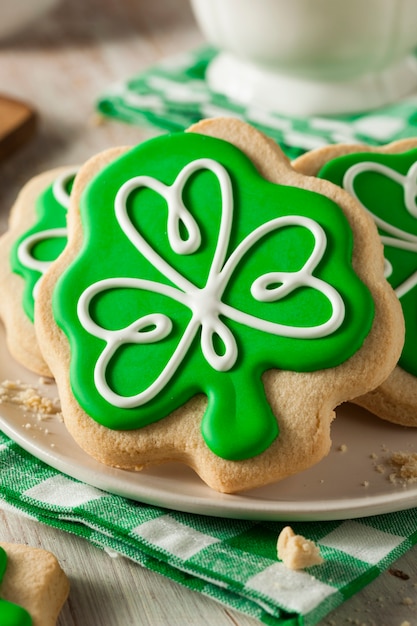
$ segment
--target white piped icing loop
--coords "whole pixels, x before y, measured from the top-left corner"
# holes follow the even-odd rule
[[[25,267],[30,270],[36,271],[43,275],[51,265],[52,261],[43,261],[35,258],[32,253],[34,246],[43,241],[55,238],[67,238],[67,228],[56,228],[54,229],[50,229],[33,234],[25,238],[18,247],[17,254],[19,262]],[[37,280],[34,285],[32,294],[34,299],[36,298],[37,290],[39,281]]]
[[[119,190],[115,199],[115,214],[122,230],[133,245],[174,286],[139,278],[117,278],[105,279],[89,286],[79,298],[77,310],[80,323],[90,334],[104,340],[106,345],[95,366],[95,383],[99,392],[110,404],[122,408],[141,406],[152,399],[168,384],[186,355],[197,334],[201,328],[201,350],[206,360],[215,371],[226,372],[233,367],[238,357],[236,338],[223,320],[229,319],[269,334],[302,339],[320,338],[335,332],[343,322],[345,314],[344,303],[340,295],[332,286],[312,274],[326,251],[326,235],[320,225],[310,218],[296,215],[275,218],[261,225],[248,235],[226,259],[233,219],[233,196],[230,178],[224,167],[214,160],[206,158],[196,160],[185,166],[172,185],[168,186],[150,176],[139,176],[129,180]],[[262,275],[253,282],[250,291],[255,300],[265,303],[275,303],[298,288],[307,287],[318,291],[326,297],[332,309],[330,317],[325,323],[309,327],[299,327],[271,322],[237,309],[222,301],[222,297],[236,267],[257,242],[267,235],[287,226],[298,226],[310,231],[314,239],[314,248],[305,265],[297,272],[273,272]],[[174,352],[154,382],[146,389],[138,394],[128,397],[117,394],[108,385],[106,371],[111,359],[122,345],[147,343],[161,341],[170,335],[173,327],[171,320],[162,313],[144,316],[125,328],[118,330],[108,330],[93,322],[89,310],[92,298],[107,290],[120,288],[139,289],[169,297],[187,307],[191,313],[191,318]],[[173,268],[145,239],[133,224],[127,212],[127,199],[132,191],[147,187],[162,195],[167,204],[168,242],[176,254],[191,254],[199,249],[201,242],[201,233],[197,222],[183,203],[183,188],[190,175],[199,170],[210,170],[219,182],[222,199],[222,210],[218,238],[206,284],[203,288],[199,288]],[[180,221],[186,229],[186,238],[181,237]],[[268,288],[278,283],[278,287]]]
[[[55,198],[57,202],[61,204],[64,208],[69,209],[70,201],[70,195],[67,190],[67,186],[69,181],[77,174],[77,170],[73,169],[69,169],[61,174],[53,183],[52,191]]]
[[[32,234],[23,239],[17,249],[17,257],[21,265],[30,270],[38,272],[42,275],[46,272],[53,261],[43,261],[35,258],[32,252],[36,244],[55,238],[67,238],[67,227],[49,229]],[[70,195],[67,190],[67,186],[70,179],[76,175],[76,170],[72,169],[68,169],[56,178],[52,186],[52,192],[55,199],[62,206],[66,209],[69,209],[70,199]],[[35,300],[39,281],[35,282],[32,295]]]
[[[386,232],[390,236],[381,236],[381,240],[384,246],[389,246],[417,253],[417,236],[394,226],[373,213],[362,203],[355,190],[355,180],[358,175],[362,173],[374,172],[383,175],[399,184],[403,188],[404,196],[404,205],[411,217],[417,218],[417,162],[413,163],[406,174],[404,175],[381,163],[370,161],[363,161],[352,166],[346,171],[343,180],[343,186],[352,196],[356,198],[363,208],[371,214],[377,226]],[[400,298],[417,285],[417,272],[415,272],[399,285],[395,290],[397,297]],[[385,277],[391,276],[392,268],[391,264],[386,262],[385,267]]]

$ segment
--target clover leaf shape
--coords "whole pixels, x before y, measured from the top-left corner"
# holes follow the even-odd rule
[[[401,154],[358,153],[341,159],[339,164],[330,162],[323,170],[322,176],[342,185],[372,216],[378,229],[384,247],[385,265],[385,275],[395,291],[402,305],[406,327],[405,345],[399,362],[402,367],[417,376],[417,365],[414,348],[417,338],[416,312],[417,308],[417,149]]]
[[[22,276],[25,281],[25,286],[23,298],[23,309],[32,322],[34,318],[34,304],[40,279],[63,249],[67,240],[66,214],[70,203],[70,189],[76,173],[72,167],[59,175],[55,180],[36,200],[36,218],[34,222],[16,241],[11,251],[11,264],[13,271]],[[43,258],[37,251],[41,246],[48,250],[48,258]]]
[[[350,267],[351,233],[341,210],[328,198],[300,189],[276,185],[261,178],[250,161],[237,148],[218,139],[204,138],[204,157],[201,153],[201,137],[186,134],[156,139],[122,157],[89,185],[81,201],[87,244],[60,279],[54,295],[55,317],[70,339],[72,350],[71,375],[74,394],[88,414],[110,428],[136,428],[162,419],[202,390],[207,395],[207,407],[200,427],[209,449],[226,459],[244,459],[266,450],[278,434],[277,418],[268,403],[262,381],[263,371],[282,365],[308,370],[335,365],[358,349],[371,324],[372,297]],[[129,392],[117,390],[118,369],[127,381]],[[348,313],[359,299],[359,314],[351,326]],[[147,218],[157,212],[157,225],[147,224]],[[164,153],[175,154],[177,159],[161,158]],[[251,211],[253,202],[259,203],[259,211]],[[189,191],[197,179],[197,192]],[[125,296],[129,305],[119,306]],[[206,188],[216,188],[213,196]],[[119,263],[122,248],[125,259]]]
[[[126,408],[140,405],[150,400],[165,387],[180,365],[200,329],[202,354],[213,369],[221,372],[231,370],[237,359],[237,347],[235,338],[221,317],[228,318],[271,334],[292,337],[319,337],[331,333],[339,327],[344,317],[344,304],[338,292],[331,286],[312,274],[322,257],[326,246],[325,232],[313,219],[296,216],[277,217],[259,227],[242,241],[229,258],[225,258],[229,241],[232,219],[232,193],[230,180],[225,169],[213,160],[200,158],[182,170],[171,187],[146,176],[140,176],[130,180],[120,189],[116,198],[115,211],[120,225],[130,241],[175,287],[142,279],[115,278],[105,279],[91,286],[82,294],[78,304],[79,317],[87,331],[104,340],[107,344],[95,366],[95,383],[101,394],[113,405]],[[121,396],[111,390],[106,380],[106,367],[116,352],[123,344],[156,342],[165,338],[172,330],[172,321],[162,313],[143,316],[128,327],[113,331],[100,327],[88,314],[90,302],[100,291],[121,286],[144,289],[165,295],[184,304],[192,311],[192,317],[176,350],[158,378],[148,389],[130,397]],[[315,235],[315,247],[303,267],[297,272],[270,272],[259,276],[251,286],[252,297],[260,301],[276,302],[285,297],[300,286],[307,285],[323,293],[332,304],[332,315],[326,322],[310,327],[301,327],[270,322],[231,307],[222,301],[222,295],[236,266],[257,241],[271,231],[290,225],[299,225],[310,230]],[[222,190],[223,210],[218,243],[206,284],[202,290],[180,274],[155,251],[133,225],[127,214],[127,198],[131,192],[145,186],[152,188],[167,200],[168,212],[168,239],[172,249],[178,254],[192,254],[201,245],[201,235],[198,225],[181,200],[184,183],[195,171],[203,168],[212,171],[217,176]],[[224,353],[217,352],[214,339],[215,334],[224,346]],[[185,226],[186,237],[181,236]]]

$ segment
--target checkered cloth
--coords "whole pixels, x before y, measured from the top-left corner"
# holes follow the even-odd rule
[[[281,522],[260,522],[224,519],[183,513],[135,502],[113,495],[67,477],[33,457],[0,432],[0,498],[9,506],[43,523],[83,537],[101,548],[114,551],[193,590],[200,592],[272,626],[312,626],[347,598],[362,588],[417,542],[417,509],[351,521],[301,522],[291,524],[294,531],[316,542],[325,562],[302,571],[290,571],[277,558],[277,537],[285,524]]]
[[[342,143],[363,142],[372,145],[384,144],[398,139],[417,135],[417,94],[399,102],[365,114],[325,117],[296,118],[277,114],[272,111],[253,107],[246,107],[210,91],[205,80],[205,72],[208,64],[217,52],[211,48],[205,48],[168,60],[131,79],[115,85],[104,94],[97,103],[98,110],[104,115],[135,124],[147,122],[166,130],[183,130],[203,118],[234,115],[250,123],[277,141],[289,158],[295,158],[304,152],[331,143]]]

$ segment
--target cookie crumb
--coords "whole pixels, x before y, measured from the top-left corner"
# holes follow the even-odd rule
[[[369,487],[370,484],[369,481],[365,480],[363,482],[362,480],[361,486],[365,487],[365,488]]]
[[[0,385],[0,403],[10,403],[21,407],[28,412],[36,416],[39,421],[51,416],[61,415],[61,408],[59,398],[51,398],[43,395],[41,390],[20,381],[15,381],[5,380]]]
[[[388,454],[382,460],[382,462],[373,464],[374,469],[377,473],[386,474],[387,480],[394,485],[399,485],[404,487],[410,484],[417,482],[417,453],[411,452],[395,452],[389,451],[384,445],[384,449]],[[375,461],[379,458],[373,453],[369,457]]]
[[[410,576],[401,570],[396,568],[389,568],[388,571],[388,573],[402,580],[409,580],[410,578]]]
[[[346,444],[342,444],[338,447],[338,451],[343,452],[341,453],[345,453],[348,449],[347,445]]]
[[[295,534],[291,527],[288,526],[283,528],[278,538],[277,547],[277,553],[278,557],[288,569],[298,570],[302,569],[323,563],[323,559],[320,554],[320,551],[313,541],[307,539],[300,535]]]
[[[402,604],[408,606],[410,606],[414,605],[414,602],[412,598],[408,597],[404,597],[402,600]]]
[[[412,483],[417,482],[417,453],[397,452],[392,454],[389,460],[390,465],[396,470],[390,475],[391,482],[400,481],[404,481],[408,483]]]
[[[49,385],[53,384],[54,380],[52,378],[43,376],[39,378],[39,385]]]

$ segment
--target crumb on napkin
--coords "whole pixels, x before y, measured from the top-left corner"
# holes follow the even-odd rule
[[[321,557],[319,549],[314,542],[300,535],[295,534],[291,527],[288,526],[283,528],[278,538],[277,547],[277,551],[278,557],[288,569],[298,570],[323,563],[323,558]]]

